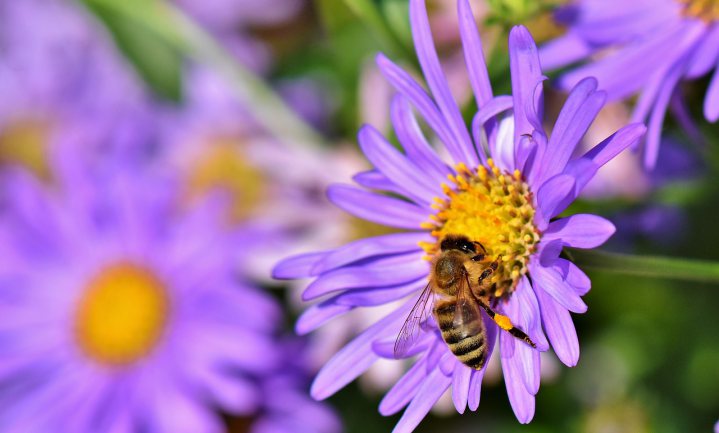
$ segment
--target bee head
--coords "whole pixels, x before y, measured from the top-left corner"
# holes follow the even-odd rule
[[[457,250],[467,254],[476,254],[476,247],[474,243],[464,236],[458,235],[448,235],[441,241],[440,247],[442,251]]]

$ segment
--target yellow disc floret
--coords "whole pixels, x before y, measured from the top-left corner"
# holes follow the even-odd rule
[[[526,274],[529,257],[535,251],[540,235],[533,222],[535,210],[528,184],[524,181],[520,172],[504,173],[490,159],[487,167],[481,166],[473,173],[462,163],[456,167],[457,175],[449,175],[453,186],[443,185],[446,198],[436,198],[433,206],[437,211],[425,225],[436,239],[435,243],[421,243],[429,258],[439,253],[439,244],[448,235],[464,235],[473,241],[480,242],[486,250],[486,262],[498,261],[498,267],[489,280],[494,297],[501,297],[509,294],[513,291],[522,275]]]
[[[193,163],[188,174],[188,187],[190,198],[200,197],[212,190],[219,190],[229,193],[232,200],[232,204],[230,217],[232,222],[239,222],[250,216],[262,202],[263,198],[268,194],[265,188],[266,183],[262,171],[250,162],[242,152],[241,145],[230,139],[217,139],[214,143],[208,144],[206,149]]]
[[[715,21],[719,20],[719,0],[677,0],[680,4],[684,5],[684,15],[690,17],[697,18],[709,23]]]
[[[164,286],[152,272],[140,266],[123,262],[106,267],[89,282],[81,299],[75,317],[75,328],[78,345],[87,356],[104,365],[117,366],[126,365],[134,362],[149,354],[157,344],[164,330],[167,321],[169,306],[169,300]]]
[[[51,126],[50,122],[34,119],[22,119],[6,124],[0,131],[0,164],[18,164],[28,169],[42,180],[49,181],[51,177],[47,158],[48,146],[51,135]]]

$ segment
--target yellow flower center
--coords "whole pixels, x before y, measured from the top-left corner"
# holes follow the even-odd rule
[[[143,267],[128,263],[122,262],[106,267],[89,282],[79,304],[75,319],[75,327],[78,344],[85,354],[103,365],[120,366],[130,364],[149,354],[157,345],[168,321],[169,300],[164,286],[153,273]]]
[[[710,22],[719,20],[719,0],[677,0],[680,4],[684,5],[684,15],[690,17],[698,18],[706,22]]]
[[[526,274],[529,257],[535,251],[540,235],[533,222],[535,211],[532,201],[532,193],[518,170],[513,173],[502,173],[490,159],[487,167],[480,165],[474,173],[463,164],[456,166],[457,175],[449,177],[455,187],[442,184],[446,198],[436,198],[433,207],[437,211],[423,227],[430,229],[437,242],[420,244],[430,258],[435,256],[440,252],[439,245],[447,235],[463,235],[474,241],[480,242],[486,250],[485,263],[498,260],[498,267],[489,280],[490,292],[497,298],[511,294],[522,275]]]
[[[49,123],[34,119],[23,119],[11,123],[0,130],[0,164],[18,164],[27,168],[39,178],[47,181],[51,178],[47,158],[47,146],[51,130]]]
[[[242,153],[239,145],[236,140],[226,139],[220,139],[207,146],[207,150],[196,160],[190,170],[188,178],[188,190],[190,198],[194,199],[202,196],[213,190],[221,190],[230,194],[232,198],[232,205],[230,213],[231,222],[239,222],[249,217],[252,213],[262,202],[266,195],[264,177],[262,171],[250,163]]]

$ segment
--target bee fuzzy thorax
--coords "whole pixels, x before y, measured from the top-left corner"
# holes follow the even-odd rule
[[[511,173],[501,171],[490,158],[486,166],[481,165],[474,171],[469,170],[464,164],[458,164],[455,169],[457,174],[448,176],[453,185],[443,184],[444,197],[436,197],[433,207],[437,211],[423,227],[429,229],[436,242],[420,244],[429,257],[436,257],[440,251],[440,243],[449,236],[463,236],[475,242],[479,242],[486,250],[485,265],[493,261],[497,262],[497,268],[488,279],[487,286],[493,296],[498,298],[508,295],[513,291],[521,277],[528,272],[529,257],[535,252],[540,235],[534,224],[535,209],[531,190],[518,170]]]

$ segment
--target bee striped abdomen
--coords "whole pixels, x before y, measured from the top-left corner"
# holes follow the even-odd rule
[[[461,314],[462,323],[456,323],[455,318],[456,301],[438,301],[435,307],[435,316],[444,340],[453,354],[464,364],[474,369],[480,370],[484,365],[486,360],[486,331],[480,315],[468,314]]]

